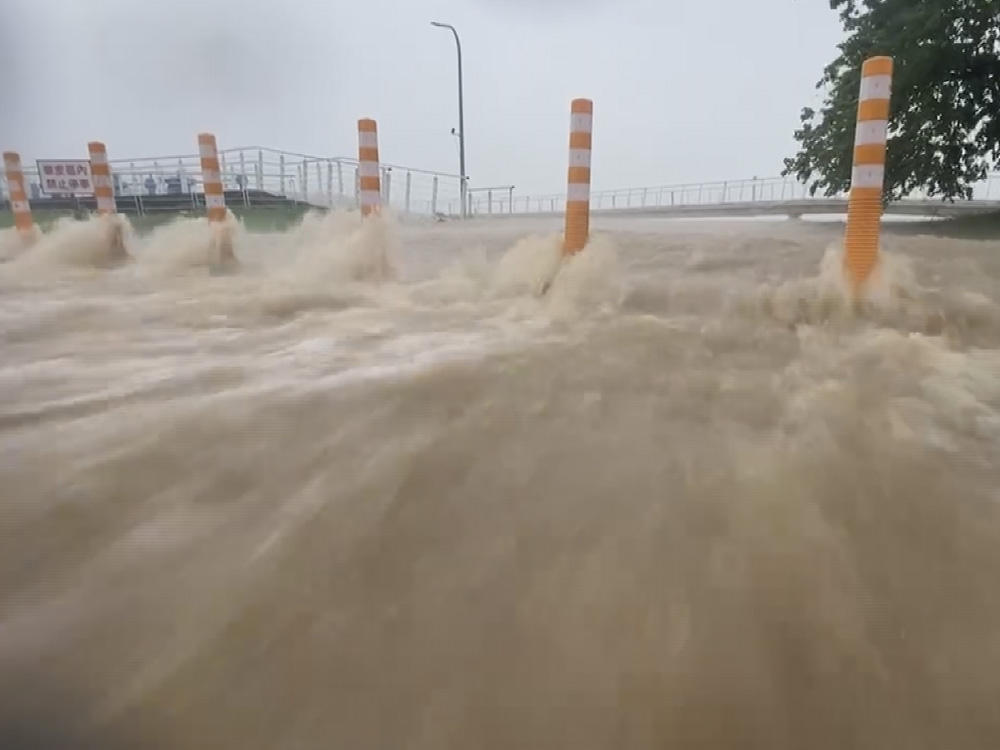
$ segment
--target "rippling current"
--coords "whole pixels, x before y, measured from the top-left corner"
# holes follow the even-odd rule
[[[791,222],[699,222],[598,219],[591,247],[558,269],[558,221],[407,224],[335,215],[277,234],[236,233],[237,274],[207,272],[207,227],[189,219],[128,240],[134,263],[107,269],[98,221],[60,224],[34,248],[0,265],[0,748],[539,748],[961,749],[1000,747],[1000,244],[888,234],[883,267],[867,299],[855,305],[841,288],[838,225]]]

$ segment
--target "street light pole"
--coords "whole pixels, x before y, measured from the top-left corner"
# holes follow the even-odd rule
[[[466,219],[467,205],[467,180],[465,164],[464,113],[463,100],[462,61],[461,45],[457,31],[452,25],[438,22],[432,20],[431,25],[436,27],[449,29],[454,37],[457,51],[458,77],[459,140],[460,158],[460,183],[461,217]]]

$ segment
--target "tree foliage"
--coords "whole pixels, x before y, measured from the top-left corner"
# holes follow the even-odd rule
[[[833,195],[849,188],[861,64],[869,56],[884,55],[894,57],[894,68],[885,185],[886,200],[898,198],[918,189],[946,198],[971,197],[972,184],[980,180],[1000,161],[1000,0],[829,0],[831,9],[838,9],[847,37],[839,46],[840,54],[825,69],[817,87],[827,91],[821,110],[802,109],[800,128],[794,133],[801,146],[796,156],[785,160],[785,172],[810,183],[810,191]]]

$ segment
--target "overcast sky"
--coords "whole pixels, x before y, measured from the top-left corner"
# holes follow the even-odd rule
[[[378,120],[381,157],[387,162],[457,173],[457,141],[448,131],[457,125],[455,49],[449,32],[429,26],[430,19],[454,23],[462,37],[465,71],[467,162],[472,185],[517,184],[519,192],[556,192],[564,189],[569,101],[582,95],[595,101],[593,180],[595,189],[775,175],[793,148],[800,107],[820,101],[814,86],[842,35],[836,15],[824,0],[245,0],[0,0],[0,148],[19,150],[23,159],[85,157],[87,140],[104,140],[112,159],[193,152],[198,131],[213,131],[222,147],[260,145],[326,156],[356,156],[356,119],[369,116]]]

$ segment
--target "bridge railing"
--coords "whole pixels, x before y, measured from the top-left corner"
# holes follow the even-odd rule
[[[220,150],[220,163],[225,190],[241,192],[243,206],[265,205],[285,199],[320,207],[356,207],[358,202],[357,160],[349,157],[321,156],[255,146]],[[659,208],[799,200],[825,200],[825,195],[810,196],[806,185],[788,176],[655,185],[592,191],[591,210]],[[174,195],[191,197],[193,207],[199,202],[193,196],[203,193],[199,156],[186,154],[111,160],[112,176],[116,196]],[[458,175],[385,163],[381,164],[383,201],[401,213],[461,215],[460,182]],[[562,213],[566,193],[520,195],[509,185],[488,188],[469,188],[469,215]],[[974,187],[975,200],[1000,200],[1000,173],[995,173]],[[27,162],[24,171],[30,198],[41,198],[39,176],[33,163]],[[0,186],[6,199],[6,184],[0,172]],[[922,192],[914,192],[910,198],[927,198]]]
[[[220,164],[224,188],[228,191],[240,192],[244,206],[268,205],[278,201],[290,200],[319,207],[356,207],[358,203],[357,159],[313,155],[254,146],[220,150]],[[114,191],[118,197],[138,197],[172,195],[191,197],[192,207],[198,203],[194,197],[203,193],[199,155],[192,153],[110,160]],[[461,211],[459,175],[386,163],[381,165],[383,202],[401,213],[459,215]],[[24,171],[28,196],[33,199],[43,198],[37,167],[26,162]],[[6,184],[0,172],[0,185],[6,198]]]
[[[829,200],[828,196],[820,194],[810,195],[808,185],[790,177],[771,177],[660,185],[591,191],[591,210],[658,208],[807,200]],[[478,194],[470,198],[470,211],[472,215],[519,213],[562,213],[566,197],[564,192],[536,195],[507,195],[502,192],[488,197]],[[974,187],[973,198],[979,200],[1000,200],[1000,173],[995,173]],[[930,197],[922,191],[914,191],[908,198],[923,199]],[[833,197],[846,197],[845,193]]]
[[[777,177],[646,186],[591,191],[591,210],[610,209],[651,208],[672,206],[713,205],[751,201],[780,201],[809,198],[806,186],[790,178]],[[514,196],[508,205],[500,195],[492,212],[478,195],[473,201],[473,214],[514,212],[519,213],[548,213],[561,211],[565,198],[564,192],[554,194]]]

